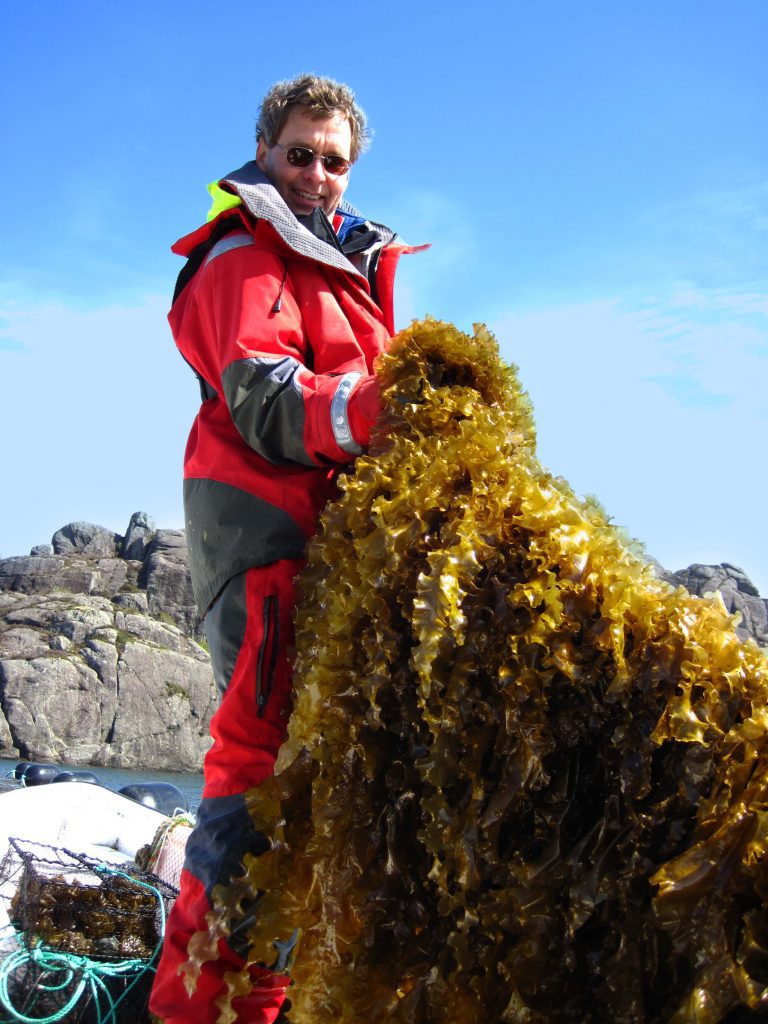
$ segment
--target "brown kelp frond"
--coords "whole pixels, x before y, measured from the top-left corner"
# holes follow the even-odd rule
[[[472,418],[479,402],[490,410],[496,408],[500,414],[496,421],[495,444],[501,446],[525,444],[533,450],[535,446],[535,429],[530,401],[521,387],[515,370],[501,362],[495,340],[483,325],[476,325],[473,338],[461,333],[449,324],[430,319],[396,336],[388,353],[380,357],[377,369],[384,403],[384,415],[380,421],[385,439],[406,429],[417,440],[423,432],[432,433],[439,429],[450,435],[452,426],[458,430],[463,419]],[[379,450],[374,437],[373,452]]]
[[[768,807],[768,665],[755,645],[740,643],[720,599],[698,599],[661,581],[593,501],[582,500],[536,461],[530,404],[484,327],[472,337],[430,319],[400,334],[380,367],[385,412],[372,448],[340,482],[342,494],[326,509],[304,578],[298,623],[294,713],[274,781],[249,795],[254,822],[272,838],[272,850],[247,864],[248,886],[261,894],[253,957],[269,964],[278,943],[301,931],[291,993],[293,1024],[544,1022],[731,1022],[758,1018],[768,1005]]]

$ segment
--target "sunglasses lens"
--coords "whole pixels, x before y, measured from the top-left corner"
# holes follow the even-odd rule
[[[302,147],[290,147],[286,153],[286,158],[291,165],[304,168],[308,166],[314,161],[314,154],[312,150]]]
[[[340,175],[346,172],[349,166],[349,162],[340,156],[332,155],[323,156],[323,163],[327,172],[336,175]]]

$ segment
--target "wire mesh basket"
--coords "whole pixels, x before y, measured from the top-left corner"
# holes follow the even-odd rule
[[[10,904],[9,917],[29,949],[42,943],[56,950],[90,958],[112,960],[147,960],[154,956],[162,935],[163,921],[167,907],[177,895],[177,891],[154,875],[149,875],[132,866],[106,864],[68,850],[12,837],[9,844],[9,854],[16,863],[18,883]]]

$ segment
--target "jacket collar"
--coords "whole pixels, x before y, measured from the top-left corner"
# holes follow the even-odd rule
[[[290,247],[298,253],[359,277],[364,277],[343,253],[339,246],[323,239],[324,230],[314,234],[295,217],[269,179],[254,161],[250,161],[221,179],[218,185],[233,192],[241,198],[246,209],[255,217],[267,220]],[[394,232],[382,225],[367,222],[369,227],[379,235],[379,247],[385,245],[395,237]],[[362,216],[354,206],[342,199],[339,211],[357,218]],[[332,234],[333,229],[324,213],[318,211]]]

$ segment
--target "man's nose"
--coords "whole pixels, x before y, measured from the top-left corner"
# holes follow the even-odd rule
[[[322,182],[325,180],[326,174],[324,166],[321,157],[315,156],[312,162],[305,169],[305,176],[309,179],[315,181]]]

